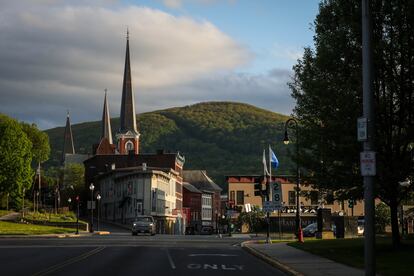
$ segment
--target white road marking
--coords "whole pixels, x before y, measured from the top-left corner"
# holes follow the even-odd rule
[[[193,263],[187,265],[187,268],[193,270],[201,270],[199,269],[208,270],[218,270],[233,271],[238,270],[242,271],[244,268],[244,266],[242,265],[230,265],[220,264],[222,265],[214,264],[201,264]]]
[[[172,258],[167,248],[165,250],[170,264],[172,269],[176,269],[176,267]]]
[[[67,266],[72,264],[83,260],[95,254],[96,254],[105,249],[105,247],[99,247],[80,255],[75,257],[47,268],[32,275],[35,276],[41,276],[51,274]]]
[[[229,254],[190,254],[187,256],[191,257],[206,256],[213,256],[226,257],[230,257],[237,256],[239,255]]]

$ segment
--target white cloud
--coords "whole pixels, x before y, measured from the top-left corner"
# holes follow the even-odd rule
[[[237,74],[233,71],[249,63],[253,57],[251,53],[208,21],[197,21],[187,17],[177,17],[158,10],[135,6],[125,7],[112,0],[101,0],[100,3],[110,3],[105,6],[94,6],[91,0],[85,5],[78,1],[68,6],[64,0],[40,0],[35,2],[14,0],[12,4],[1,3],[0,18],[0,111],[21,120],[37,123],[43,128],[64,124],[66,111],[70,109],[73,123],[99,119],[101,115],[104,88],[108,88],[111,116],[118,116],[119,112],[124,61],[126,27],[130,29],[130,44],[133,85],[138,112],[142,112],[203,101],[226,100],[246,102],[283,113],[290,113],[292,101],[287,90],[288,71],[280,71],[261,75]]]
[[[303,53],[303,49],[298,48],[280,44],[281,43],[274,43],[274,44],[271,50],[271,54],[274,58],[279,59],[283,59],[296,62],[296,61],[302,57]]]
[[[182,0],[163,0],[164,5],[170,8],[177,8],[181,7],[182,3]]]
[[[234,4],[238,1],[236,0],[162,0],[163,4],[167,7],[173,9],[177,9],[182,8],[185,3],[191,3],[207,5],[221,3]]]

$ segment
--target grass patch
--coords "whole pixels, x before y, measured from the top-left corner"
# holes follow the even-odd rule
[[[6,222],[0,221],[0,235],[30,235],[49,234],[53,234],[74,233],[75,229],[56,227],[51,226],[47,226],[28,224],[20,223]]]
[[[14,211],[8,210],[0,210],[0,217],[8,214],[13,212]]]
[[[60,214],[48,213],[29,213],[25,214],[25,218],[32,220],[40,221],[57,222],[76,222],[76,215],[72,212],[68,212]]]
[[[359,238],[357,239],[320,240],[309,240],[304,243],[293,242],[287,244],[293,247],[307,251],[316,255],[319,255],[335,261],[355,267],[360,268],[364,267],[364,238]],[[414,240],[403,240],[400,249],[393,248],[392,243],[390,238],[381,238],[377,237],[376,242],[376,262],[377,272],[382,275],[410,275],[414,269]]]

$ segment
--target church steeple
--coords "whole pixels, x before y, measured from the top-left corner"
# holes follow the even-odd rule
[[[105,89],[105,93],[103,109],[102,120],[101,125],[102,123],[102,131],[100,140],[99,144],[94,145],[93,151],[94,151],[96,155],[102,155],[115,154],[116,150],[115,149],[115,145],[113,145],[112,134],[111,124],[110,121],[109,108],[107,100],[107,89]]]
[[[68,154],[75,154],[75,151],[73,142],[73,138],[70,121],[69,111],[68,110],[67,114],[65,130],[64,135],[64,143],[62,161],[66,160],[65,159],[65,155]]]
[[[129,31],[127,30],[126,52],[125,59],[124,75],[123,79],[122,98],[121,106],[120,125],[120,133],[126,133],[127,131],[131,131],[135,133],[138,133],[136,126],[136,119],[134,99],[134,95],[132,90],[131,71],[130,63],[129,40]]]
[[[131,71],[130,61],[129,40],[129,31],[127,30],[126,52],[125,59],[124,76],[123,80],[122,95],[121,108],[120,123],[120,127],[119,131],[116,136],[118,143],[118,154],[139,154],[139,140],[140,134],[137,129],[136,122],[135,106],[134,99],[134,95],[132,90]]]
[[[104,137],[105,138],[108,140],[109,144],[113,144],[112,135],[111,124],[110,120],[109,109],[107,101],[107,89],[105,89],[105,95],[103,108],[102,123],[102,128],[101,141]]]

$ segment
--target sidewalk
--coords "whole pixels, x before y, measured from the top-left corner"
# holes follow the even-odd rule
[[[242,245],[244,249],[245,249],[254,255],[269,263],[290,275],[306,275],[313,276],[326,275],[345,276],[364,275],[364,271],[360,269],[350,267],[322,257],[317,256],[301,250],[289,246],[285,243],[263,244],[251,243],[247,242]]]
[[[13,213],[10,213],[6,215],[0,217],[0,221],[17,221],[20,217],[20,213],[16,212],[11,212]]]

